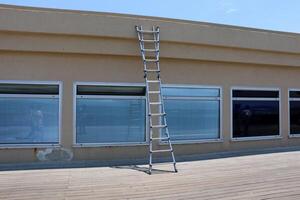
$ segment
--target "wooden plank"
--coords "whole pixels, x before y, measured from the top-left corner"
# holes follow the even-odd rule
[[[290,152],[256,155],[178,163],[179,173],[161,172],[154,171],[153,175],[150,176],[140,170],[146,169],[147,166],[140,166],[89,168],[36,170],[12,171],[0,171],[0,199],[16,200],[23,199],[125,199],[206,199],[214,200],[221,199],[229,200],[238,199],[272,199],[276,200],[283,199],[300,199],[300,152]],[[171,164],[159,164],[154,167],[163,170],[172,170]]]

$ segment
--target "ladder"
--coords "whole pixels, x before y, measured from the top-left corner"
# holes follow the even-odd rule
[[[159,58],[159,45],[160,41],[159,34],[159,27],[152,27],[152,30],[143,30],[142,26],[136,26],[136,30],[138,37],[140,48],[144,69],[144,75],[146,86],[146,93],[148,110],[149,128],[149,168],[148,173],[151,174],[152,173],[153,155],[155,153],[170,153],[172,158],[172,162],[174,167],[174,171],[177,172],[176,163],[174,152],[171,142],[168,128],[167,123],[165,110],[163,100],[161,85]],[[154,149],[153,144],[154,141],[162,141],[167,143],[168,149]],[[156,133],[157,136],[153,135]]]

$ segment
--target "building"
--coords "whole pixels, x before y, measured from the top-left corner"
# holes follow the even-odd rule
[[[161,30],[161,72],[164,85],[163,89],[171,135],[177,156],[196,155],[214,152],[221,152],[300,146],[300,35],[298,34],[163,18],[104,13],[22,7],[1,5],[0,10],[0,150],[0,163],[7,163],[49,161],[80,161],[87,160],[110,161],[144,159],[148,157],[145,89],[142,64],[134,25],[142,25],[147,28],[158,25]]]

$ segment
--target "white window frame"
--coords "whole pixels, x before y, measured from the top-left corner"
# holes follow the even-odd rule
[[[38,95],[30,94],[0,94],[0,97],[15,97],[30,98],[28,97],[42,98],[46,97],[51,98],[58,98],[59,102],[58,115],[59,113],[58,128],[58,142],[56,143],[31,143],[21,144],[23,143],[17,144],[6,144],[0,143],[0,148],[2,149],[17,148],[44,148],[55,147],[59,147],[61,146],[61,142],[62,122],[62,103],[63,85],[62,81],[42,81],[22,80],[0,80],[0,84],[21,84],[19,85],[26,84],[47,85],[58,85],[59,87],[59,94],[57,95],[46,95],[36,94]]]
[[[176,96],[168,97],[163,95],[163,100],[172,99],[181,100],[179,99],[193,100],[191,99],[208,100],[218,100],[219,102],[219,138],[213,139],[208,139],[188,140],[172,140],[172,144],[191,144],[204,143],[208,143],[223,142],[223,130],[222,126],[223,122],[223,97],[222,99],[223,94],[222,87],[220,86],[206,85],[202,85],[182,84],[164,84],[163,83],[162,88],[166,87],[171,88],[182,88],[207,89],[218,89],[219,91],[219,97],[188,97]],[[160,141],[160,144],[167,144],[166,142]],[[168,113],[166,113],[167,115],[167,122],[168,120]]]
[[[145,84],[137,83],[130,83],[110,82],[74,82],[73,85],[73,147],[100,147],[121,146],[133,146],[148,145],[149,141],[148,126],[149,128],[148,119],[148,113],[147,100],[146,95],[142,97],[140,95],[139,97],[129,96],[119,95],[121,96],[115,95],[77,95],[77,86],[85,85],[104,86],[131,86],[146,87]],[[104,143],[77,143],[76,122],[76,112],[77,100],[78,96],[80,98],[84,98],[89,97],[87,98],[110,99],[144,99],[145,101],[145,133],[144,131],[145,137],[145,141],[143,142],[126,142]]]
[[[300,134],[291,134],[290,129],[290,124],[291,126],[290,119],[290,101],[300,101],[300,97],[298,98],[290,98],[290,91],[300,91],[300,88],[289,88],[288,91],[288,137],[291,138],[299,138],[300,136]]]
[[[281,89],[279,88],[259,87],[249,87],[233,86],[235,87],[231,87],[230,92],[230,140],[233,141],[250,141],[267,140],[282,139],[282,129],[281,110]],[[271,101],[278,100],[279,104],[279,131],[278,135],[264,136],[243,137],[233,137],[233,100],[254,100],[252,101],[258,100],[256,101],[263,100],[269,100]],[[244,90],[263,91],[277,91],[279,96],[278,98],[249,98],[237,97],[233,97],[233,90]]]

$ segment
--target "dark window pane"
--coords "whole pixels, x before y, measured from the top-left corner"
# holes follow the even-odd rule
[[[233,90],[233,97],[237,97],[252,98],[278,98],[279,96],[279,92],[277,91],[270,91],[254,90]]]
[[[2,83],[4,84],[0,84],[0,94],[41,94],[54,95],[58,95],[59,93],[59,85],[54,85],[36,84],[10,84]]]
[[[290,101],[290,134],[300,134],[300,101]]]
[[[145,87],[141,86],[111,86],[83,85],[79,85],[81,86],[77,86],[77,95],[114,95],[133,96],[144,96],[145,94]]]
[[[290,98],[300,98],[300,91],[290,91],[289,94]]]
[[[262,136],[279,135],[279,101],[253,101],[233,100],[233,137],[245,137]]]

